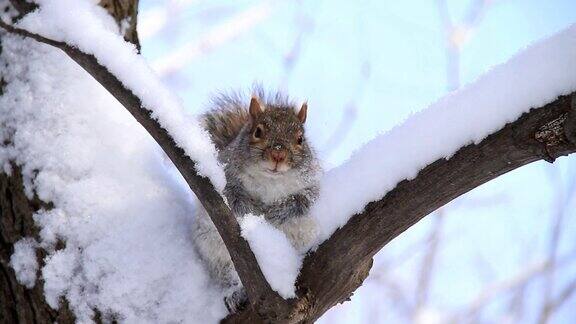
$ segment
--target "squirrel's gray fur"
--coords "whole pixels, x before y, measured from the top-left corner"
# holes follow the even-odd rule
[[[213,100],[213,106],[202,118],[203,125],[209,133],[219,152],[219,160],[223,164],[227,182],[223,193],[235,217],[241,217],[249,213],[262,216],[275,227],[283,231],[296,249],[304,253],[316,235],[316,227],[314,221],[308,215],[309,208],[318,196],[320,167],[314,153],[305,138],[303,124],[306,117],[307,104],[299,108],[285,96],[278,93],[270,95],[256,88],[252,101],[238,94],[221,94]],[[197,250],[214,279],[227,291],[226,304],[231,312],[235,312],[246,303],[246,293],[234,269],[233,264],[221,238],[205,210],[199,205],[193,227],[193,239]]]

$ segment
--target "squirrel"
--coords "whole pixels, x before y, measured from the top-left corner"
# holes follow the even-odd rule
[[[247,214],[261,215],[276,228],[284,232],[294,247],[303,254],[317,234],[315,221],[308,215],[309,208],[319,195],[319,177],[321,170],[319,162],[305,136],[304,125],[307,114],[307,103],[302,104],[298,111],[296,105],[281,93],[267,94],[262,89],[257,88],[249,103],[238,94],[221,94],[212,100],[212,108],[202,116],[201,121],[218,151],[218,160],[223,164],[227,182],[223,193],[235,217],[240,218]],[[203,208],[199,203],[192,231],[192,236],[196,250],[209,271],[212,278],[226,291],[225,304],[229,311],[233,313],[246,307],[248,301],[246,293],[235,270],[229,254],[216,228]]]

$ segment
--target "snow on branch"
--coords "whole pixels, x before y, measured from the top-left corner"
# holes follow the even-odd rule
[[[537,160],[553,161],[558,157],[576,152],[576,74],[572,68],[576,62],[576,25],[552,37],[536,44],[491,71],[474,83],[457,92],[452,93],[425,110],[412,116],[402,124],[375,139],[356,152],[348,162],[326,174],[321,187],[321,197],[313,208],[313,213],[323,231],[320,240],[327,239],[305,259],[297,283],[299,300],[292,302],[294,309],[306,308],[306,319],[313,321],[334,305],[346,301],[365,279],[371,266],[371,258],[386,244],[427,215],[459,196],[505,173]],[[244,313],[228,317],[228,322],[239,322],[251,316]]]
[[[223,172],[217,162],[214,148],[207,135],[196,122],[185,117],[180,102],[171,95],[161,84],[143,60],[118,34],[105,28],[93,15],[85,2],[63,1],[42,4],[40,14],[45,13],[43,19],[29,19],[35,17],[28,15],[22,23],[28,29],[38,29],[52,37],[66,40],[57,40],[0,22],[0,26],[11,33],[23,36],[59,48],[84,69],[118,100],[149,133],[165,152],[177,168],[209,214],[217,228],[231,256],[238,274],[247,290],[250,299],[258,301],[262,304],[278,302],[282,298],[270,288],[248,244],[240,235],[240,226],[220,194],[225,182]],[[68,12],[73,6],[78,14],[71,17]]]
[[[479,143],[489,135],[503,128],[507,123],[515,121],[524,113],[535,107],[540,107],[576,90],[576,75],[573,68],[576,64],[576,24],[565,30],[522,51],[505,63],[494,67],[475,82],[442,98],[427,108],[411,116],[401,124],[375,138],[354,153],[348,161],[327,173],[323,179],[320,198],[312,211],[321,225],[323,240],[346,223],[351,216],[362,211],[369,202],[379,200],[402,181],[415,178],[420,170],[438,159],[449,158],[466,145]]]
[[[411,117],[404,123],[366,145],[345,164],[327,174],[322,186],[321,198],[315,207],[315,217],[320,220],[325,237],[330,236],[316,251],[305,259],[300,275],[298,285],[314,296],[327,296],[325,300],[316,302],[323,307],[329,307],[346,299],[363,279],[369,269],[372,256],[388,243],[422,218],[459,196],[509,171],[538,160],[554,161],[558,157],[576,152],[576,117],[576,75],[571,67],[576,63],[576,25],[526,50],[504,65],[495,68],[481,79],[458,92],[452,93],[427,109]],[[341,282],[338,288],[329,282]],[[336,258],[333,251],[341,251]],[[317,309],[321,315],[326,309]],[[331,281],[317,280],[324,277]],[[357,185],[351,184],[352,178]]]

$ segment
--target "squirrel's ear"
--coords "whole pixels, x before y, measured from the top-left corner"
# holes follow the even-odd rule
[[[249,109],[249,112],[252,118],[252,119],[256,119],[263,111],[264,110],[261,104],[256,96],[252,96]]]
[[[298,113],[298,118],[302,124],[304,124],[306,120],[307,112],[307,102],[304,102],[301,107]]]

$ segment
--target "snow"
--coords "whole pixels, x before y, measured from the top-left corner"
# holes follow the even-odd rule
[[[353,214],[362,212],[367,203],[381,199],[400,182],[406,179],[413,179],[421,169],[438,159],[449,158],[461,147],[482,141],[488,135],[500,129],[534,107],[540,107],[555,100],[558,96],[568,94],[576,90],[576,24],[563,31],[536,43],[521,52],[505,63],[495,67],[475,82],[442,98],[427,108],[411,116],[399,125],[373,139],[352,155],[347,162],[327,172],[322,179],[320,197],[311,212],[318,223],[321,232],[318,243],[326,239],[338,228],[344,225]]]
[[[105,10],[95,5],[92,1],[80,0],[39,0],[40,10],[27,16],[19,23],[19,27],[55,40],[63,41],[78,48],[86,53],[92,54],[129,89],[142,100],[143,106],[152,112],[152,116],[167,130],[177,143],[197,164],[196,168],[200,174],[208,177],[220,193],[224,189],[225,183],[224,173],[216,158],[216,151],[209,138],[207,132],[202,129],[199,124],[184,113],[182,102],[163,85],[155,73],[137,52],[135,46],[128,46],[122,37],[118,33],[117,26]]]
[[[56,308],[63,296],[80,322],[90,322],[96,307],[106,319],[114,318],[126,323],[216,322],[226,315],[222,292],[212,286],[191,244],[189,229],[194,206],[189,188],[164,159],[159,147],[125,109],[95,81],[60,51],[33,41],[3,35],[3,50],[0,56],[0,64],[8,63],[9,68],[0,72],[8,84],[0,101],[0,140],[10,137],[10,145],[0,147],[0,163],[5,170],[9,169],[8,160],[21,166],[28,194],[54,203],[54,209],[40,211],[33,216],[41,231],[38,243],[27,239],[16,244],[11,263],[23,285],[34,286],[37,265],[32,262],[36,245],[49,252],[41,271],[47,301]],[[531,108],[540,106],[576,89],[576,25],[531,47],[462,90],[451,94],[365,145],[344,164],[328,172],[323,178],[320,198],[312,210],[323,240],[371,201],[381,198],[400,181],[413,178],[426,165],[440,158],[448,158],[464,145],[478,142]],[[42,1],[40,10],[22,20],[20,27],[72,44],[95,56],[130,88],[191,157],[198,162],[199,172],[209,177],[220,191],[225,180],[208,137],[193,119],[183,113],[182,104],[159,81],[133,47],[126,45],[117,33],[117,26],[93,1],[77,0]],[[285,297],[294,297],[294,284],[302,259],[282,233],[257,216],[247,216],[241,223],[242,235],[247,239],[272,287]],[[57,249],[59,241],[65,242],[65,247]]]
[[[33,218],[40,229],[39,245],[48,253],[41,271],[46,299],[52,307],[57,307],[62,298],[66,299],[79,322],[90,323],[96,307],[106,319],[113,317],[124,323],[146,323],[191,322],[214,323],[226,315],[222,292],[212,285],[191,244],[190,233],[193,211],[192,194],[184,182],[164,160],[164,155],[152,139],[124,108],[81,68],[58,49],[19,37],[2,35],[3,41],[0,65],[9,64],[0,73],[7,84],[4,95],[0,97],[0,142],[10,135],[10,145],[0,147],[0,165],[7,169],[10,160],[21,167],[27,192],[55,204],[53,209],[36,213]],[[30,264],[22,256],[25,250],[17,249],[13,264],[21,275]],[[182,123],[190,122],[179,111],[173,118],[182,118]],[[151,93],[164,91],[157,87]],[[66,245],[60,249],[59,240]],[[25,282],[32,284],[31,276]]]
[[[291,244],[286,235],[281,231],[270,224],[263,217],[247,214],[240,222],[242,236],[247,240],[256,257],[264,275],[269,283],[272,289],[278,292],[282,297],[287,299],[295,297],[295,282],[301,266],[303,257]]]
[[[10,266],[14,269],[18,282],[30,289],[34,287],[36,280],[38,268],[38,264],[35,251],[38,243],[32,238],[23,238],[14,244],[14,251],[10,259]]]

